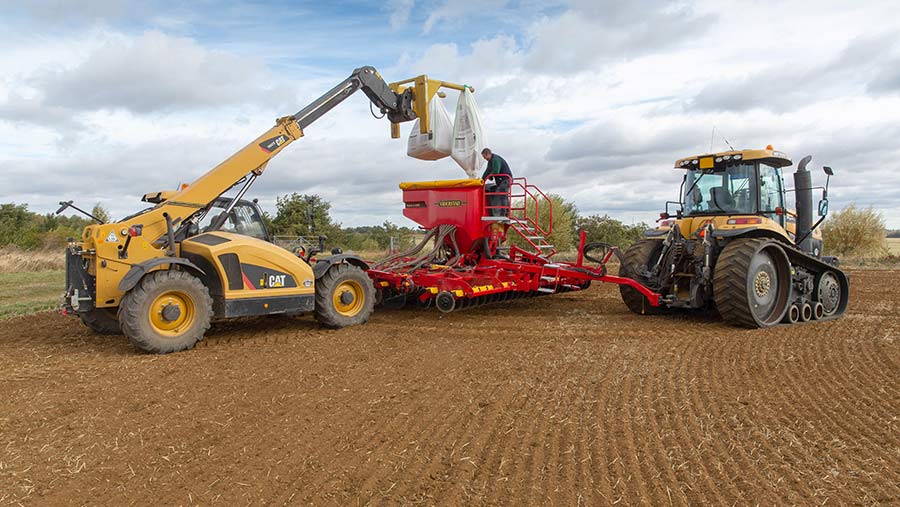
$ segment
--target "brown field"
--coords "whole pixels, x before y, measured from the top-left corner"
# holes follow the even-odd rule
[[[93,336],[75,320],[49,313],[3,321],[0,328],[0,505],[236,505],[240,504],[391,505],[897,505],[900,501],[900,271],[853,271],[852,307],[841,320],[765,330],[735,330],[710,317],[640,317],[626,312],[613,286],[598,285],[586,292],[517,301],[448,315],[412,310],[376,313],[369,325],[337,331],[321,330],[311,318],[272,318],[221,324],[197,350],[165,356],[138,355],[123,338]]]

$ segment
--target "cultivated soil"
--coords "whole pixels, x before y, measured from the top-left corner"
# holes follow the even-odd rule
[[[243,505],[247,504],[386,505],[710,505],[900,505],[900,271],[859,271],[851,273],[852,304],[842,320],[763,330],[735,329],[711,317],[640,317],[627,312],[614,285],[596,285],[588,291],[491,305],[443,316],[432,310],[381,311],[365,326],[335,331],[322,330],[311,318],[270,318],[218,324],[196,350],[165,356],[138,354],[123,338],[94,336],[76,320],[49,313],[0,321],[0,505]]]

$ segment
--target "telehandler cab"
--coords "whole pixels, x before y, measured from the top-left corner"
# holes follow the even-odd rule
[[[267,241],[252,208],[236,208],[253,182],[262,174],[270,160],[303,134],[306,127],[360,89],[391,123],[391,137],[399,138],[399,123],[419,118],[421,133],[427,133],[429,103],[441,87],[464,91],[465,87],[420,76],[388,85],[373,67],[357,68],[348,78],[295,114],[277,119],[274,126],[214,168],[179,190],[156,192],[142,197],[151,207],[115,223],[101,223],[85,227],[80,241],[69,241],[66,252],[66,283],[63,310],[78,315],[86,325],[98,333],[122,333],[143,352],[166,353],[192,348],[208,329],[212,319],[275,314],[298,314],[312,311],[324,326],[341,327],[367,322],[374,304],[374,290],[363,260],[350,254],[336,254],[309,265],[310,256],[300,257]],[[214,203],[231,188],[239,189],[223,210]],[[63,204],[58,213],[71,206],[71,201]],[[233,221],[231,232],[226,221]]]
[[[828,211],[827,181],[818,208],[819,220],[813,225],[812,182],[807,166],[812,157],[802,159],[794,176],[795,212],[787,208],[781,169],[793,164],[790,158],[770,145],[761,150],[739,150],[689,157],[676,161],[675,168],[686,171],[679,201],[667,203],[666,212],[660,214],[660,227],[645,233],[645,239],[636,242],[624,254],[619,274],[637,281],[660,295],[659,306],[649,304],[646,297],[628,285],[620,285],[621,298],[633,312],[641,314],[661,313],[677,309],[715,308],[729,324],[752,328],[836,317],[844,313],[849,297],[849,279],[839,268],[838,258],[824,256],[821,232],[817,230]],[[829,179],[833,173],[830,167],[823,167]],[[676,207],[674,216],[669,214],[670,204]]]

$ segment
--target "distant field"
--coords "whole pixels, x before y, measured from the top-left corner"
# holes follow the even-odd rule
[[[887,243],[888,249],[892,255],[900,255],[900,238],[887,238]]]
[[[64,289],[65,272],[61,270],[54,271],[28,272],[0,274],[0,320],[17,315],[28,314],[55,308],[58,304],[59,297]]]

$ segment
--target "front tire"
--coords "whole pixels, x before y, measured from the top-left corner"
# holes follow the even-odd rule
[[[94,308],[91,312],[77,313],[83,324],[99,335],[121,335],[123,334],[115,312],[111,310],[103,308]]]
[[[199,279],[184,271],[165,270],[153,272],[144,277],[136,287],[127,293],[120,304],[118,316],[123,332],[136,347],[145,352],[164,354],[192,348],[203,336],[209,328],[212,314],[212,302],[207,289]]]
[[[315,305],[315,311],[316,319],[323,325],[333,328],[341,328],[367,322],[373,310],[375,297],[372,281],[362,269],[350,264],[342,263],[331,266],[325,274],[316,282]]]
[[[640,273],[656,263],[662,250],[662,240],[639,240],[633,244],[625,251],[619,270],[619,276],[629,278],[646,285],[647,281]],[[665,313],[665,308],[652,306],[644,295],[628,285],[619,285],[620,295],[626,306],[634,313],[642,315],[653,315]]]
[[[791,287],[791,269],[789,260],[783,248],[776,241],[760,238],[736,239],[724,247],[716,263],[713,281],[713,289],[716,307],[719,313],[728,324],[750,328],[770,327],[780,323],[788,310]]]

